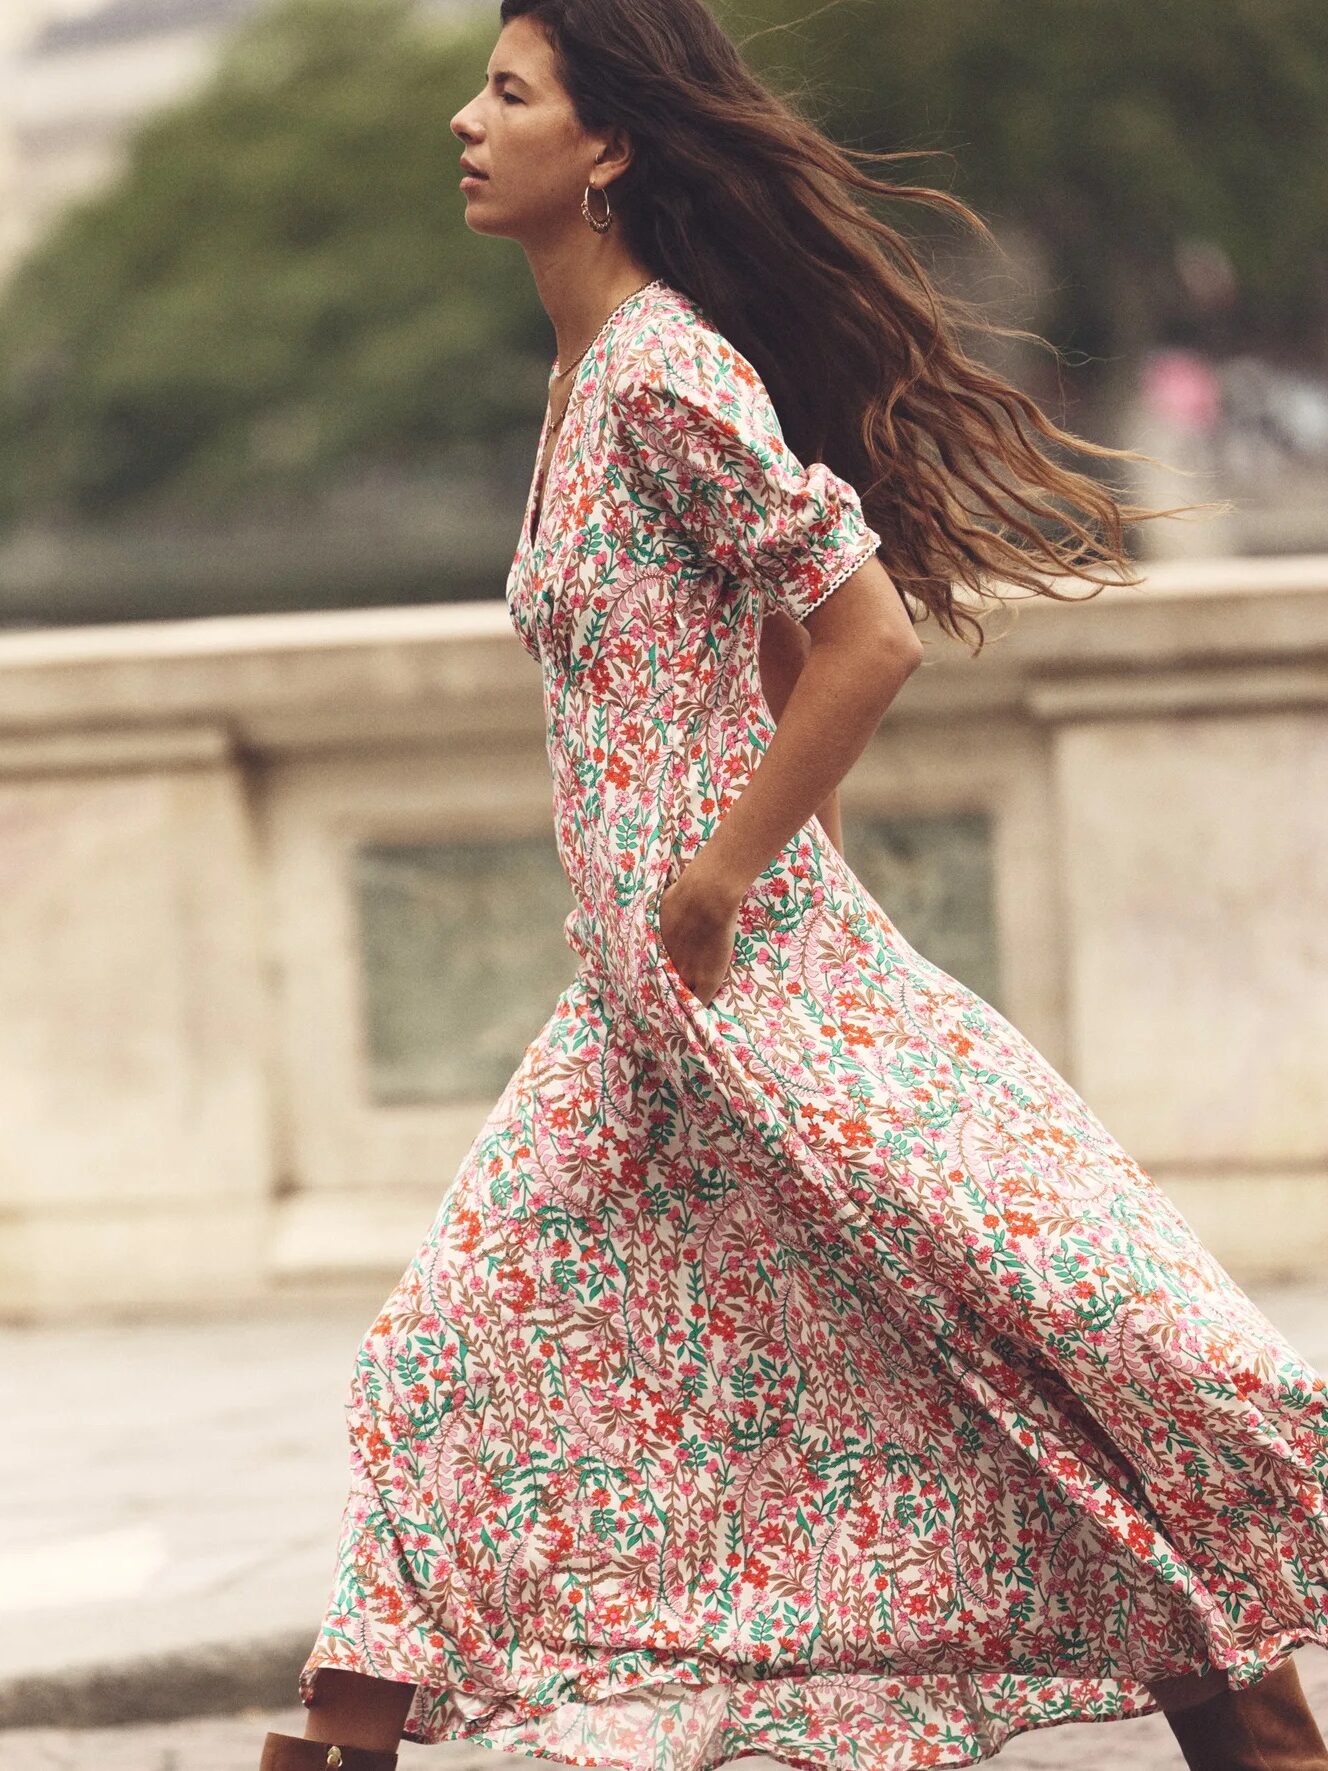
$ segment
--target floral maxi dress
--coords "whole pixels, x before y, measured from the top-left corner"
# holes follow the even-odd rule
[[[352,1474],[329,1605],[299,1683],[306,1704],[323,1666],[415,1684],[404,1736],[637,1771],[698,1771],[752,1753],[800,1766],[898,1771],[979,1761],[1028,1728],[1155,1711],[1145,1680],[1215,1666],[1248,1685],[1308,1641],[1328,1645],[1328,1386],[1261,1313],[1073,1089],[998,1011],[912,948],[812,817],[748,889],[727,976],[709,1004],[689,989],[660,939],[658,900],[742,790],[774,731],[756,665],[763,608],[806,615],[881,545],[849,484],[788,450],[762,380],[689,297],[657,278],[618,306],[579,365],[538,508],[533,482],[507,592],[511,622],[542,673],[558,847],[575,900],[564,931],[581,964],[479,1130],[428,1234],[358,1347],[346,1400]]]

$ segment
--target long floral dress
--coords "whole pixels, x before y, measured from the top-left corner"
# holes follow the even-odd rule
[[[880,546],[847,482],[791,455],[760,377],[690,298],[657,278],[618,306],[579,366],[540,502],[533,481],[507,591],[513,626],[542,671],[558,845],[576,903],[564,930],[581,963],[477,1134],[429,1232],[360,1344],[346,1397],[352,1474],[331,1598],[299,1687],[308,1704],[320,1666],[416,1684],[404,1736],[640,1771],[694,1771],[757,1752],[796,1766],[898,1770],[975,1762],[1030,1728],[1155,1711],[1145,1680],[1218,1666],[1243,1687],[1311,1640],[1328,1646],[1328,1388],[1202,1245],[1187,1220],[1014,1025],[910,946],[812,817],[749,888],[727,977],[709,1004],[689,989],[660,939],[658,900],[743,788],[774,731],[756,663],[763,608],[805,615]]]

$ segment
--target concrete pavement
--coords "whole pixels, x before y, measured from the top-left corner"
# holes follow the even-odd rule
[[[0,1370],[6,1432],[0,1454],[0,1728],[25,1731],[0,1736],[0,1771],[115,1765],[128,1734],[106,1734],[103,1758],[79,1757],[92,1735],[62,1740],[61,1731],[134,1723],[136,1771],[247,1763],[234,1743],[253,1734],[232,1718],[247,1705],[286,1716],[261,1725],[302,1732],[295,1681],[328,1596],[347,1469],[343,1403],[358,1342],[387,1293],[382,1284],[371,1290],[293,1293],[260,1308],[186,1322],[161,1319],[109,1325],[0,1329]],[[1328,1297],[1321,1287],[1249,1288],[1251,1296],[1314,1366],[1328,1372]],[[1152,1719],[1139,1718],[1114,1730],[1087,1723],[1043,1731],[1008,1745],[1002,1757],[1063,1755],[1073,1734],[1105,1736],[1113,1758],[1144,1734]],[[1310,1647],[1297,1656],[1307,1686],[1313,1678],[1328,1723],[1328,1656]],[[151,1729],[144,1724],[212,1715],[227,1722]],[[198,1743],[186,1759],[175,1752],[182,1738]],[[1085,1743],[1086,1765],[1106,1740]]]

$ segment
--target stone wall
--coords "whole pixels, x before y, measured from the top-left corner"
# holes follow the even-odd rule
[[[560,937],[570,899],[554,850],[538,676],[497,603],[80,628],[0,636],[0,855],[6,886],[0,935],[0,1310],[11,1318],[206,1307],[286,1286],[359,1273],[394,1280],[425,1232],[478,1125],[576,962]],[[978,659],[938,638],[843,788],[849,860],[912,942],[1014,1019],[1168,1192],[1237,1279],[1316,1276],[1328,1254],[1328,792],[1328,557],[1157,565],[1145,585],[1070,605],[1026,601]]]

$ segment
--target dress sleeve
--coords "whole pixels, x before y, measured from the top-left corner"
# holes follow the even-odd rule
[[[716,330],[698,327],[636,369],[616,396],[630,446],[640,452],[636,465],[683,531],[711,558],[736,576],[754,578],[766,600],[801,620],[878,550],[882,537],[865,522],[857,490],[820,461],[805,468],[786,442],[767,387],[750,362]]]

